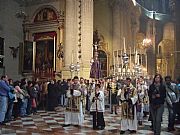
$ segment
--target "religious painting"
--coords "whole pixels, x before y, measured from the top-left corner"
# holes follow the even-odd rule
[[[38,12],[35,17],[34,22],[39,22],[46,21],[57,20],[57,16],[54,10],[50,8],[44,8]]]
[[[36,55],[35,60],[35,71],[36,75],[43,76],[45,76],[52,75],[54,70],[54,40],[52,39],[48,39],[50,40],[41,40],[36,42],[36,52],[35,57]]]
[[[108,77],[107,76],[107,56],[105,52],[101,50],[98,50],[98,57],[100,65],[100,78]]]
[[[32,72],[33,68],[33,42],[27,41],[24,42],[23,51],[23,72]]]
[[[99,60],[94,60],[94,61],[91,66],[90,74],[90,78],[99,79],[101,75],[100,74],[100,69],[101,69],[100,65]]]

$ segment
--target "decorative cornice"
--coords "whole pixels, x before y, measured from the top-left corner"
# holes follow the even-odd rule
[[[15,1],[21,5],[25,6],[26,7],[34,5],[48,3],[57,1],[59,0],[13,0]]]

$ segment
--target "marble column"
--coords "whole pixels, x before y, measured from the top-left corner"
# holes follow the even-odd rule
[[[113,50],[122,50],[123,48],[123,37],[125,37],[126,41],[126,47],[128,50],[128,45],[132,45],[133,42],[132,33],[131,15],[133,11],[131,5],[129,5],[128,1],[123,0],[121,1],[113,1],[112,5],[113,15]],[[134,18],[136,18],[135,16]]]
[[[146,37],[151,39],[152,41],[152,45],[149,49],[148,47],[147,54],[147,61],[148,61],[147,63],[148,67],[147,65],[148,74],[150,75],[154,75],[156,72],[156,67],[157,69],[156,64],[156,54],[155,50],[156,51],[155,36],[155,30],[156,32],[155,25],[155,21],[153,22],[154,21],[149,19],[148,24],[147,22],[147,26]]]
[[[76,20],[77,13],[76,10],[76,0],[66,0],[66,4],[65,19],[65,29],[64,46],[64,67],[62,72],[63,78],[70,78],[71,76],[70,70],[69,67],[71,63],[73,60],[71,60],[72,54],[74,52],[76,44],[76,39],[77,35],[76,30],[77,25]],[[74,59],[74,57],[72,58]]]
[[[92,55],[93,36],[93,0],[82,0],[81,3],[81,15],[82,13],[81,20],[82,24],[81,29],[81,39],[82,37],[81,44],[82,56],[81,60],[82,60],[81,66],[82,66],[80,70],[80,76],[83,76],[85,78],[89,78],[90,70],[90,62]]]

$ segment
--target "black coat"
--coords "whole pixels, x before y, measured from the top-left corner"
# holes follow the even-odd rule
[[[58,91],[57,84],[51,84],[51,82],[48,86],[48,109],[49,111],[53,111],[56,106],[57,108],[58,104],[58,93],[57,95]]]
[[[159,105],[160,104],[164,104],[166,96],[166,89],[164,85],[162,84],[160,84],[159,89],[160,90],[157,90],[155,85],[153,84],[151,84],[149,88],[149,91],[148,92],[150,104]],[[160,97],[158,97],[154,99],[151,97],[156,94],[160,94]]]

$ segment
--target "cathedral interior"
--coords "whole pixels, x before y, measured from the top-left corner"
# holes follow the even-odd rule
[[[12,78],[13,80],[20,80],[24,78],[28,80],[39,79],[42,84],[45,84],[44,89],[48,89],[49,84],[54,83],[51,79],[62,80],[70,80],[76,76],[77,80],[79,76],[88,79],[93,78],[97,79],[102,78],[107,81],[110,77],[116,77],[116,79],[124,79],[130,76],[129,80],[142,76],[150,80],[156,73],[160,73],[163,77],[170,75],[174,81],[180,76],[180,64],[179,60],[180,56],[180,0],[0,0],[0,75],[8,75],[3,79]],[[50,91],[45,91],[43,102],[43,109],[34,110],[33,114],[25,115],[11,120],[4,124],[4,121],[0,121],[0,134],[5,135],[49,135],[80,134],[84,135],[107,134],[119,134],[120,128],[120,114],[125,110],[115,109],[115,114],[111,113],[111,102],[108,98],[108,105],[103,115],[106,126],[101,130],[93,130],[92,125],[92,116],[88,113],[84,112],[84,122],[82,126],[74,124],[73,126],[69,124],[69,127],[64,127],[66,111],[65,100],[68,97],[63,93],[63,105],[51,110],[46,110],[45,107],[49,104],[54,105],[51,101],[56,100],[57,93],[52,86]],[[180,123],[175,124],[176,131],[172,132],[167,132],[168,122],[168,111],[166,107],[163,116],[159,121],[162,130],[161,134],[168,135],[179,135],[180,131]],[[151,127],[152,123],[148,119],[143,117],[143,125],[139,124],[136,134],[154,135]],[[0,111],[5,115],[9,92],[5,95],[0,95],[4,100],[0,102]],[[74,97],[73,91],[77,89],[71,89],[67,85],[67,90],[72,90],[71,96]],[[106,97],[111,98],[111,89]],[[129,96],[125,101],[132,102]],[[91,79],[92,84],[99,81]],[[79,96],[77,101],[82,101]],[[133,95],[136,92],[128,92]],[[47,94],[53,92],[51,96]],[[26,108],[22,104],[24,111]],[[97,95],[94,99],[98,100]],[[96,114],[97,112],[97,103],[96,105]],[[128,84],[127,90],[130,88]],[[76,84],[73,81],[72,85]],[[37,109],[36,106],[32,109]],[[127,106],[126,109],[130,110]],[[34,96],[34,102],[36,103]]]
[[[0,3],[0,50],[1,55],[0,60],[1,74],[6,74],[15,79],[23,77],[32,78],[34,77],[42,79],[61,78],[70,78],[75,75],[81,76],[85,78],[89,78],[92,64],[97,57],[100,67],[100,78],[102,78],[114,75],[118,77],[131,76],[138,74],[149,76],[159,73],[163,75],[170,75],[174,78],[178,77],[180,70],[180,66],[178,60],[180,49],[179,45],[180,43],[180,14],[178,9],[180,5],[180,0],[43,0],[39,1],[35,0],[1,0]],[[127,62],[125,59],[127,55]]]

